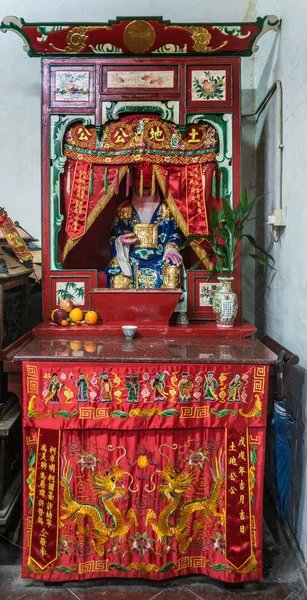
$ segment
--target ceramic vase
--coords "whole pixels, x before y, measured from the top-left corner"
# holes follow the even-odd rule
[[[216,317],[217,326],[223,328],[233,327],[237,313],[238,307],[237,294],[232,290],[233,281],[233,277],[218,277],[220,285],[218,291],[214,294],[212,308],[213,306],[213,311]]]

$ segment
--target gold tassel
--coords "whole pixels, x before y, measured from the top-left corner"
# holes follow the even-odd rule
[[[130,170],[128,166],[126,177],[126,195],[127,199],[129,197],[130,187]]]
[[[119,191],[119,169],[120,168],[116,169],[115,178],[115,194],[118,195]]]
[[[154,164],[152,170],[152,174],[151,191],[151,195],[154,196],[155,194],[155,168]]]
[[[140,197],[144,196],[143,195],[143,169],[141,169],[140,179],[139,192]]]
[[[203,193],[204,200],[206,200],[206,172],[204,168],[203,170],[202,177]]]
[[[165,181],[165,197],[167,197],[169,193],[169,172],[168,169],[166,174]]]
[[[68,166],[67,175],[66,186],[66,190],[67,194],[70,194],[71,176],[71,166],[69,162]]]

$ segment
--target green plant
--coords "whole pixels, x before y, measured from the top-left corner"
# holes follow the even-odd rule
[[[208,256],[213,259],[213,267],[210,273],[210,278],[216,275],[229,277],[233,274],[236,257],[239,251],[238,247],[238,243],[246,238],[254,249],[255,253],[249,254],[256,262],[269,268],[274,269],[274,257],[257,244],[253,236],[244,232],[247,224],[251,219],[251,214],[256,205],[262,198],[262,196],[256,198],[252,201],[248,202],[247,192],[244,189],[240,202],[235,209],[232,208],[227,198],[223,200],[223,208],[218,212],[214,206],[210,214],[210,233],[206,235],[196,234],[188,236],[182,246],[185,247],[195,240],[207,242],[211,249]],[[199,260],[192,268],[195,269],[203,261]]]

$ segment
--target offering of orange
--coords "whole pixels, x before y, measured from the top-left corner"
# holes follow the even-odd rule
[[[85,320],[87,324],[93,325],[97,324],[98,320],[98,316],[97,312],[93,311],[88,311],[85,315]]]
[[[83,311],[79,308],[75,307],[70,311],[69,316],[71,320],[71,321],[76,322],[81,321],[83,318]]]

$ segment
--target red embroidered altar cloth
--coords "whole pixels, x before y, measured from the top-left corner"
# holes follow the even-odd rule
[[[161,579],[193,573],[203,574],[230,582],[235,582],[261,578],[262,560],[262,507],[268,367],[259,365],[124,363],[46,363],[31,362],[23,364],[24,398],[24,531],[23,576],[52,581],[116,576]]]

